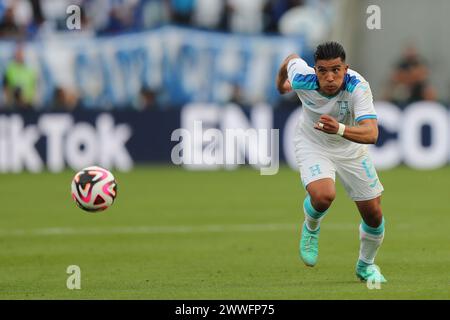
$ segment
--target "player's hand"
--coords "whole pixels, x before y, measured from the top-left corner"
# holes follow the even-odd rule
[[[339,124],[337,120],[334,118],[328,115],[322,115],[317,123],[314,124],[314,128],[320,131],[322,131],[329,134],[335,134],[337,133],[339,128]]]
[[[281,88],[279,90],[280,93],[284,94],[292,91],[292,88],[290,83],[289,80],[286,80],[283,84]]]

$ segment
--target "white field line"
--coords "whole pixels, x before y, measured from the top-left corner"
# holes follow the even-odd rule
[[[118,227],[85,227],[73,228],[61,227],[49,228],[27,229],[20,229],[0,230],[0,237],[29,236],[74,235],[95,235],[134,234],[168,234],[211,233],[242,232],[260,232],[283,231],[299,231],[301,227],[301,223],[297,224],[283,224],[270,223],[266,224],[249,224],[219,225],[187,226],[140,226]],[[326,226],[326,229],[341,230],[349,230],[354,229],[356,233],[359,226],[347,224],[335,224]]]

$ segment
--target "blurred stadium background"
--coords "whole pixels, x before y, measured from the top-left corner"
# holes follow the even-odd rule
[[[449,299],[449,295],[450,131],[450,47],[448,14],[450,2],[443,0],[424,1],[295,0],[0,0],[0,199],[0,299],[98,298],[176,299]],[[358,213],[338,183],[338,198],[324,222],[319,266],[307,270],[297,256],[302,215],[300,207],[304,194],[296,168],[291,141],[299,104],[295,95],[280,96],[273,85],[278,66],[287,54],[296,52],[311,64],[315,45],[326,40],[340,41],[346,48],[349,66],[363,75],[371,84],[379,117],[380,140],[370,149],[385,188],[384,211],[387,223],[386,237],[377,259],[389,281],[381,290],[371,290],[355,280],[354,267],[358,252]],[[174,165],[170,156],[178,141],[170,138],[178,127],[192,130],[195,119],[210,128],[279,128],[281,169],[276,176],[261,176],[252,166]],[[117,177],[119,186],[118,199],[112,208],[101,214],[87,214],[76,208],[70,197],[70,181],[76,170],[94,163],[109,168]],[[66,267],[79,264],[82,274],[82,290],[66,289]],[[381,29],[370,28],[376,9],[380,9]],[[202,155],[206,144],[197,136],[193,152]],[[77,11],[71,5],[80,7],[78,30]]]

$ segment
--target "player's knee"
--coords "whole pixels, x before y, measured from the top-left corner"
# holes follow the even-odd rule
[[[368,221],[366,223],[370,226],[375,228],[379,227],[382,223],[383,219],[382,211],[380,205],[370,209],[370,214],[366,216]]]
[[[328,209],[331,205],[335,198],[335,193],[330,191],[319,191],[312,195],[311,194],[313,205],[317,211],[324,211]]]
[[[377,227],[380,226],[382,224],[383,218],[382,214],[381,209],[376,209],[374,213],[374,221],[373,221],[375,226],[373,227]]]

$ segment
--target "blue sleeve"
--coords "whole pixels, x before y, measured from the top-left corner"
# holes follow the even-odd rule
[[[318,88],[318,84],[317,77],[315,73],[313,68],[309,67],[304,60],[298,58],[296,59],[292,59],[288,64],[287,68],[288,74],[288,78],[290,82],[293,89],[296,90],[314,90]]]

